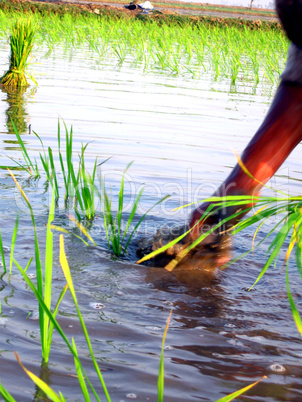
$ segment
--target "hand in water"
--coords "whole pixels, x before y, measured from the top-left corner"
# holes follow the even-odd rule
[[[252,196],[258,194],[264,184],[272,177],[289,155],[302,139],[302,0],[276,0],[278,14],[289,37],[293,42],[290,47],[286,67],[282,75],[282,79],[271,106],[262,124],[245,149],[241,157],[241,163],[236,165],[230,174],[213,196],[245,195]],[[198,269],[211,266],[220,266],[228,260],[229,241],[222,232],[247,212],[238,210],[234,207],[223,208],[206,217],[202,216],[211,203],[207,203],[194,210],[188,227],[192,228],[191,232],[178,243],[172,246],[152,260],[152,265],[164,266],[173,259],[186,247],[194,242],[200,235],[226,218],[238,212],[237,218],[229,223],[226,227],[220,228],[207,237],[181,261],[181,268]],[[142,239],[139,244],[138,255],[142,256],[164,245],[188,229],[184,226],[179,228],[178,234],[169,231],[165,228],[159,231],[149,239]],[[243,164],[250,175],[241,168]]]

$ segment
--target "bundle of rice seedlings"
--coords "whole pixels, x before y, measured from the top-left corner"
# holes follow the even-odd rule
[[[27,60],[32,50],[35,32],[36,29],[31,20],[18,20],[15,24],[12,29],[12,33],[10,37],[10,46],[11,50],[10,61],[10,65],[9,69],[0,80],[2,86],[12,88],[17,88],[27,86],[29,85],[25,74],[25,70],[29,63]]]

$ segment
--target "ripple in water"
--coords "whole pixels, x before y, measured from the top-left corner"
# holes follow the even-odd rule
[[[269,367],[270,370],[277,373],[285,372],[286,370],[286,369],[283,365],[276,363],[272,364]]]

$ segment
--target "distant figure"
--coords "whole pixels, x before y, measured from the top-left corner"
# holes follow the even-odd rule
[[[143,3],[138,4],[138,0],[135,0],[131,2],[130,1],[129,5],[125,6],[124,7],[130,10],[134,10],[138,8],[139,9],[149,11],[154,9],[154,8],[150,2],[151,1],[146,1]]]
[[[130,1],[129,5],[128,5],[123,6],[127,9],[131,10],[135,10],[137,7],[138,0],[135,0],[131,2]]]

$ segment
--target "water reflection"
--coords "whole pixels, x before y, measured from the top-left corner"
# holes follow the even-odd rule
[[[209,271],[201,270],[185,270],[177,269],[173,272],[169,272],[162,268],[149,268],[145,280],[158,290],[174,294],[172,305],[175,321],[180,322],[183,328],[195,328],[204,324],[204,320],[208,321],[209,318],[220,317],[222,309],[226,305],[223,289],[220,285],[220,280],[221,274],[218,269]]]
[[[26,108],[27,100],[28,96],[26,95],[32,96],[36,93],[36,88],[29,89],[28,87],[23,87],[16,89],[5,88],[1,87],[2,92],[7,94],[6,100],[8,104],[7,110],[5,111],[6,117],[6,122],[7,130],[10,135],[15,133],[13,125],[14,124],[19,133],[22,134],[28,132],[29,117]],[[7,143],[12,143],[12,140],[3,141]]]

